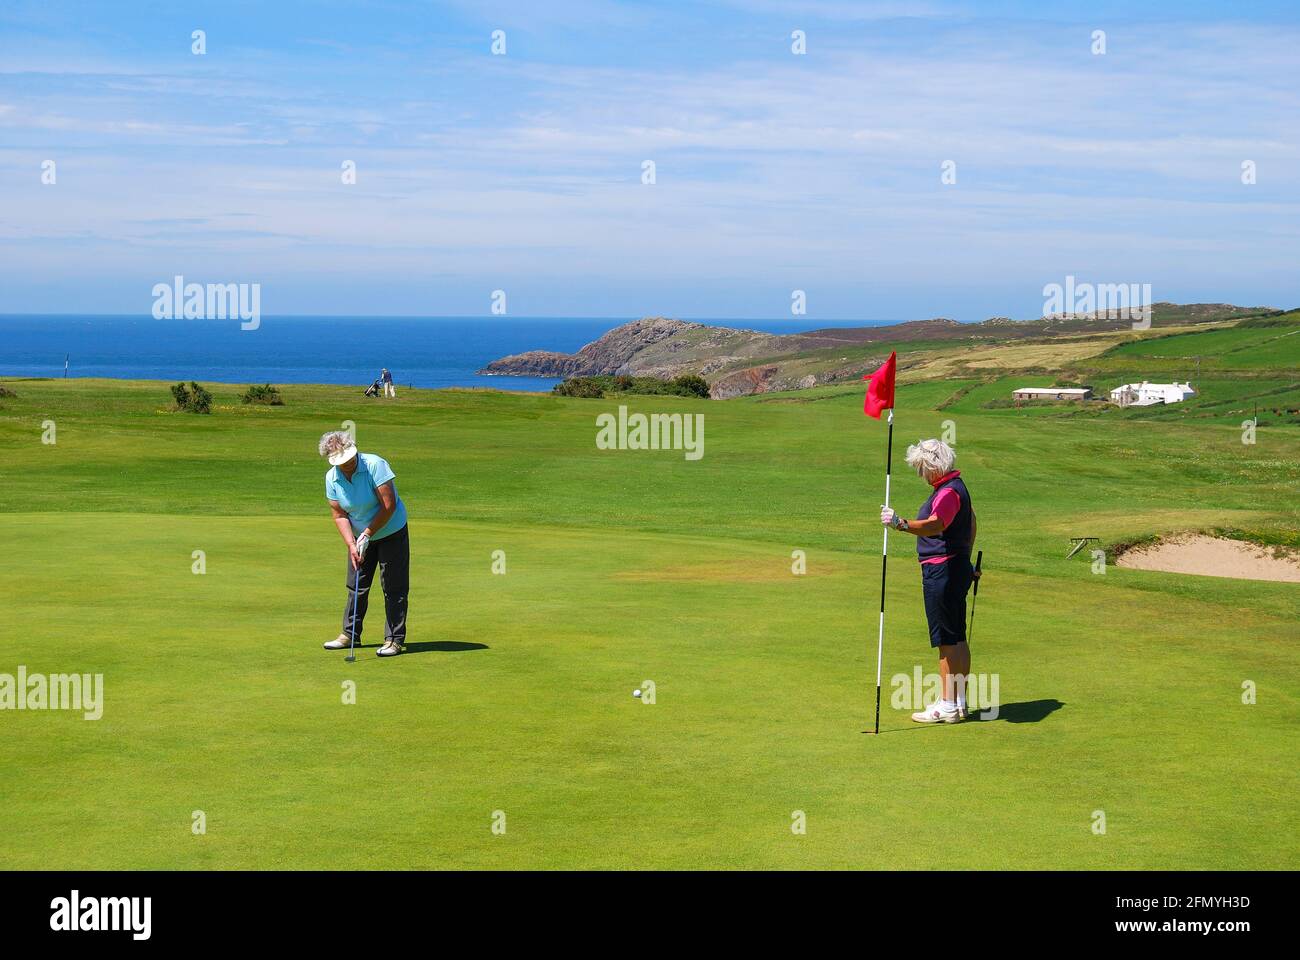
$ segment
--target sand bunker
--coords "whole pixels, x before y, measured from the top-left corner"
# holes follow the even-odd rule
[[[1244,542],[1201,535],[1187,535],[1132,549],[1120,556],[1116,563],[1122,567],[1178,573],[1245,579],[1277,581],[1300,583],[1300,559],[1290,555],[1275,554],[1266,548]]]

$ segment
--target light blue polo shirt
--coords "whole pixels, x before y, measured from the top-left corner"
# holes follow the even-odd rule
[[[394,473],[386,460],[373,454],[359,453],[357,467],[350,482],[338,467],[331,467],[326,474],[325,490],[327,499],[337,502],[349,516],[355,536],[360,534],[381,508],[376,488],[392,480],[396,503],[393,515],[382,529],[374,533],[372,539],[378,540],[400,531],[407,523],[406,509],[397,491]]]

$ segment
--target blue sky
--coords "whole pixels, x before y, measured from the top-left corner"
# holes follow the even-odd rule
[[[180,273],[193,282],[260,282],[264,313],[487,315],[492,290],[506,290],[510,315],[788,317],[792,290],[806,290],[809,319],[1037,316],[1044,286],[1071,274],[1084,281],[1150,283],[1155,300],[1300,304],[1300,24],[1292,3],[847,2],[613,3],[591,0],[538,3],[71,3],[7,0],[0,10],[0,312],[149,312],[152,285]],[[506,31],[506,56],[490,54],[492,30]],[[207,55],[190,53],[194,29],[207,31]],[[808,54],[792,55],[790,33],[804,30]],[[56,161],[57,184],[41,184],[43,161]],[[1092,31],[1106,31],[1106,54],[1091,53]],[[343,161],[357,163],[358,183],[341,183]],[[641,183],[642,161],[656,162],[656,184]],[[956,184],[940,183],[941,163],[956,163]],[[1245,160],[1256,163],[1257,183],[1241,183]]]

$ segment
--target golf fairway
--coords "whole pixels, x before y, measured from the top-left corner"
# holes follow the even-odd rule
[[[8,869],[523,868],[1286,868],[1297,861],[1295,751],[1300,593],[1296,585],[1153,573],[1064,559],[1072,536],[1098,536],[1104,545],[1167,532],[1223,527],[1282,543],[1300,526],[1300,430],[1282,425],[1244,446],[1234,419],[1147,422],[982,408],[960,381],[899,385],[892,502],[913,513],[927,489],[901,462],[905,445],[954,425],[959,467],[970,486],[985,563],[972,644],[973,672],[998,676],[997,719],[922,728],[891,703],[893,676],[933,671],[912,539],[891,536],[881,734],[873,736],[885,426],[862,417],[859,388],[713,403],[658,396],[584,401],[492,392],[404,390],[396,402],[367,401],[354,388],[283,386],[285,407],[242,407],[236,386],[215,385],[211,417],[171,413],[164,383],[12,380],[0,417],[5,497],[0,572],[7,604],[0,672],[104,674],[103,718],[53,710],[0,712],[0,864]],[[383,606],[376,590],[355,665],[320,647],[340,630],[346,557],[325,505],[318,435],[354,420],[359,447],[389,460],[409,513],[412,559],[409,652],[379,661]],[[595,417],[622,404],[635,411],[705,414],[705,453],[597,450]],[[793,552],[805,551],[806,574],[792,574]],[[630,696],[649,679],[655,703]],[[505,574],[493,574],[493,551],[504,551]]]

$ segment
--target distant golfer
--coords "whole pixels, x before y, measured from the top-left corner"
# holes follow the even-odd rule
[[[354,629],[358,646],[366,613],[369,589],[378,566],[386,613],[385,642],[377,654],[384,658],[402,653],[406,634],[409,576],[409,544],[406,509],[397,492],[394,473],[385,459],[369,453],[359,453],[348,434],[337,430],[322,435],[318,450],[332,466],[326,473],[325,490],[335,524],[349,551],[347,582],[348,596],[341,635],[323,645],[328,650],[348,649]]]
[[[938,648],[943,697],[931,707],[911,715],[918,723],[955,723],[967,718],[966,680],[970,672],[970,653],[966,637],[966,595],[977,575],[970,560],[976,533],[976,520],[968,490],[955,467],[956,454],[950,446],[937,439],[927,439],[907,448],[906,462],[934,488],[913,521],[904,519],[888,507],[882,508],[881,523],[915,535],[921,567],[924,602],[932,647]]]
[[[384,397],[395,398],[395,389],[391,373],[386,367],[381,370],[381,375],[380,379],[383,386]]]

